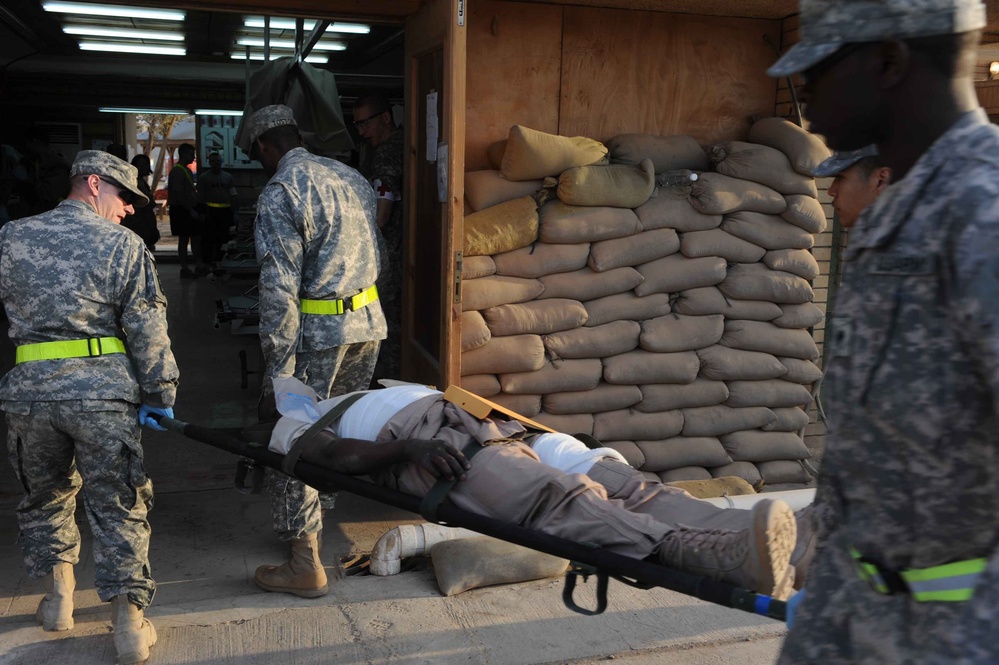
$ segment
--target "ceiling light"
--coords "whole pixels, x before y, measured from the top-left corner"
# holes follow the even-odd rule
[[[124,53],[132,53],[148,55],[167,55],[186,56],[186,48],[166,46],[158,46],[143,44],[129,44],[113,42],[80,42],[79,49],[87,51],[100,51]]]
[[[313,64],[326,64],[330,61],[327,55],[310,55],[305,58],[305,62]],[[246,54],[242,53],[233,52],[229,54],[232,59],[241,60],[247,59]],[[250,53],[249,60],[264,60],[263,54],[257,53]],[[274,60],[280,57],[290,57],[291,54],[277,54],[272,52],[270,56],[270,60]]]
[[[121,28],[111,28],[84,26],[63,26],[63,31],[68,34],[77,35],[131,39],[142,39],[172,41],[183,41],[185,36],[181,33],[164,31],[152,31]]]
[[[231,116],[242,116],[244,112],[240,111],[207,109],[196,109],[194,113],[197,115]]]
[[[128,18],[138,18],[160,20],[184,21],[186,12],[178,10],[160,9],[68,2],[44,2],[42,6],[47,11],[51,12],[95,16],[108,16]]]
[[[100,107],[99,112],[118,113],[145,114],[152,115],[164,114],[169,115],[190,115],[189,110],[183,109],[153,109],[143,108],[121,107]]]
[[[352,23],[346,23],[334,22],[327,28],[326,32],[348,33],[359,34],[369,34],[371,29],[368,25]],[[296,29],[296,23],[295,19],[280,18],[270,18],[270,28],[278,30],[292,30]],[[244,26],[254,28],[265,28],[265,19],[258,17],[244,19]],[[303,24],[303,29],[308,30],[312,30],[316,24],[316,21],[310,20],[305,20]]]
[[[988,70],[989,74],[989,80],[993,80],[999,77],[999,61],[994,61],[990,63]]]
[[[342,51],[347,49],[346,45],[340,42],[326,42],[320,41],[313,46],[313,51]],[[265,47],[265,40],[262,38],[254,38],[242,37],[237,40],[237,44],[245,46]],[[271,39],[268,45],[272,48],[283,48],[294,49],[296,45],[293,40],[289,40]]]

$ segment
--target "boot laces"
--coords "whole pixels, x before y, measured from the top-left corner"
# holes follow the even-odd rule
[[[708,565],[720,567],[728,567],[741,564],[749,550],[748,540],[745,536],[748,530],[700,529],[679,524],[677,529],[669,535],[664,544],[664,554],[675,566],[681,566],[684,553],[698,561],[694,565]]]

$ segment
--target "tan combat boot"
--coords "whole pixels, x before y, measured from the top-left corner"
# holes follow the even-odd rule
[[[328,584],[327,577],[319,556],[319,543],[317,534],[310,534],[305,537],[291,541],[291,559],[278,566],[264,565],[258,567],[255,573],[255,581],[260,588],[269,591],[290,593],[301,597],[312,598],[322,596],[328,593]]]
[[[817,539],[817,532],[814,521],[813,512],[813,503],[794,513],[797,526],[797,542],[789,560],[795,571],[794,589],[799,590],[803,587],[808,569],[815,555]]]
[[[155,629],[150,621],[144,617],[143,610],[130,602],[126,594],[116,596],[112,600],[112,616],[113,638],[119,661],[119,665],[132,665],[144,662],[149,658],[149,648],[156,643],[157,637]]]
[[[63,631],[72,629],[75,625],[73,619],[75,580],[73,566],[65,561],[55,565],[51,573],[43,578],[46,592],[37,609],[36,617],[45,631]]]
[[[794,514],[785,502],[766,499],[755,504],[751,510],[732,514],[740,516],[744,523],[748,516],[748,524],[737,530],[713,529],[700,529],[679,525],[677,529],[666,536],[659,550],[660,560],[664,565],[707,577],[783,600],[790,594],[794,580],[793,569],[789,567],[790,555],[795,546],[796,531]]]

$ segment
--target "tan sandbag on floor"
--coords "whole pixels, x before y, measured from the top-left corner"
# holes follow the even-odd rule
[[[479,256],[467,256],[463,258],[462,274],[463,280],[469,280],[492,275],[497,273],[495,264],[492,257],[481,255]]]
[[[461,317],[461,351],[466,352],[482,346],[487,343],[491,338],[491,333],[479,311],[463,311]]]
[[[714,286],[725,280],[727,273],[726,261],[719,257],[707,257],[691,259],[679,254],[675,254],[640,265],[636,268],[644,279],[633,288],[639,297],[655,293],[673,293],[701,287]]]
[[[671,485],[695,482],[709,482],[711,476],[708,470],[702,467],[690,466],[660,472],[655,474],[660,481],[665,484]]]
[[[555,393],[545,395],[542,401],[542,407],[545,412],[554,414],[595,413],[625,409],[634,405],[642,399],[642,393],[638,386],[632,385],[615,385],[601,382],[592,390]]]
[[[779,378],[789,381],[805,385],[809,385],[822,378],[823,372],[813,361],[795,358],[783,357],[778,357],[778,360],[787,368],[788,373]]]
[[[589,315],[587,327],[595,327],[616,321],[627,320],[635,322],[668,314],[671,310],[670,295],[666,293],[658,293],[640,297],[631,292],[626,292],[583,302]]]
[[[810,418],[807,412],[803,409],[799,407],[773,408],[771,408],[777,418],[775,422],[761,428],[765,431],[792,432],[800,432],[810,423]]]
[[[825,230],[827,223],[826,215],[821,203],[815,197],[803,195],[785,195],[787,209],[780,215],[783,219],[813,234],[821,233]]]
[[[647,134],[630,133],[616,136],[607,142],[611,163],[630,164],[637,164],[646,159],[652,160],[655,173],[684,169],[699,171],[707,170],[710,165],[708,156],[698,142],[692,137],[683,135],[663,136]]]
[[[759,246],[735,236],[722,229],[718,228],[709,230],[684,233],[680,239],[680,253],[689,258],[712,257],[720,257],[731,263],[752,263],[760,261],[765,256],[766,250]]]
[[[615,450],[623,455],[627,463],[634,468],[639,469],[642,467],[645,461],[644,456],[633,441],[606,441],[602,442],[604,446]]]
[[[587,264],[591,247],[589,243],[571,244],[552,244],[544,242],[537,242],[532,245],[493,256],[497,274],[525,278],[537,278],[545,275],[570,272],[584,268]]]
[[[761,119],[751,126],[746,139],[750,142],[765,145],[778,149],[786,155],[797,172],[811,176],[816,166],[832,155],[819,137],[782,118],[772,117]]]
[[[784,364],[771,354],[742,350],[720,345],[716,345],[695,351],[701,363],[700,376],[707,379],[724,381],[743,380],[764,380],[783,377],[788,371]]]
[[[638,345],[641,329],[640,324],[633,320],[618,320],[597,326],[580,328],[543,336],[541,337],[549,356],[553,359],[603,358],[634,350]]]
[[[535,299],[543,293],[544,285],[536,279],[526,279],[496,275],[492,275],[472,280],[464,280],[462,286],[462,311],[481,310],[500,305],[524,302]]]
[[[444,541],[436,544],[430,549],[435,576],[441,592],[446,596],[451,596],[468,590],[492,585],[517,583],[562,576],[568,568],[569,561],[491,537],[478,537]]]
[[[585,324],[588,316],[585,308],[579,301],[568,299],[551,299],[547,300],[537,300],[519,304],[502,305],[482,310],[481,314],[491,335],[498,336],[524,334],[544,335],[577,328]]]
[[[540,413],[542,406],[542,395],[538,394],[525,394],[521,395],[501,393],[489,398],[499,405],[529,419]]]
[[[538,238],[539,228],[539,220],[536,201],[528,196],[509,201],[466,216],[464,220],[464,251],[466,256],[492,255],[513,250],[530,245]]]
[[[773,460],[808,459],[810,455],[803,441],[797,434],[789,432],[767,432],[759,430],[747,430],[721,435],[720,440],[733,461],[763,462]]]
[[[722,293],[730,298],[746,300],[761,300],[781,304],[799,304],[814,301],[814,293],[808,281],[796,275],[780,271],[773,270],[762,264],[737,264],[730,267],[726,278],[718,287]]]
[[[604,206],[624,208],[637,208],[649,200],[655,186],[655,173],[651,160],[645,160],[636,166],[620,164],[603,166],[584,166],[567,169],[558,178],[557,195],[560,200],[570,205],[585,206]]]
[[[781,328],[810,328],[817,325],[823,320],[824,316],[823,310],[813,303],[805,303],[794,305],[782,305],[781,307],[783,312],[781,316],[771,322]]]
[[[690,437],[718,436],[744,430],[760,428],[776,421],[776,417],[770,409],[763,407],[755,407],[735,408],[724,405],[707,406],[682,409],[684,420],[682,435]]]
[[[800,461],[792,460],[772,460],[774,461],[758,462],[756,465],[764,482],[768,485],[793,484],[806,484],[811,482],[812,478]]]
[[[742,479],[753,488],[762,488],[763,485],[762,478],[757,468],[754,463],[743,461],[737,461],[730,464],[720,466],[708,469],[712,476],[716,478],[733,477],[738,477]]]
[[[696,379],[700,364],[697,354],[691,351],[676,353],[653,353],[642,350],[636,350],[603,359],[603,377],[606,382],[616,384],[631,385],[661,383],[690,384]]]
[[[710,480],[674,481],[666,484],[683,489],[695,498],[704,499],[756,494],[753,486],[740,476],[724,476],[714,478]]]
[[[728,388],[724,381],[715,381],[698,377],[695,381],[689,384],[643,384],[639,386],[642,396],[642,400],[634,405],[635,410],[646,412],[668,411],[686,408],[709,406],[720,404],[728,398]]]
[[[650,413],[639,412],[632,409],[623,409],[618,411],[595,413],[593,436],[599,440],[640,439],[657,440],[671,438],[680,434],[683,426],[683,415],[681,411]]]
[[[503,157],[505,152],[507,142],[506,138],[492,143],[487,148],[487,158],[492,168],[498,171],[502,168]]]
[[[763,263],[773,270],[787,272],[798,276],[810,281],[816,279],[820,273],[820,268],[813,254],[806,249],[781,249],[768,251],[763,257]]]
[[[634,266],[676,253],[680,247],[680,240],[675,230],[666,228],[641,232],[631,236],[616,239],[594,242],[590,247],[590,254],[587,265],[594,271],[602,272],[621,267]]]
[[[573,434],[586,434],[592,436],[593,430],[593,414],[571,414],[567,415],[549,414],[542,412],[532,419],[537,422],[558,432]]]
[[[703,315],[722,314],[728,319],[770,321],[782,315],[781,307],[775,303],[762,300],[746,300],[727,297],[715,286],[686,290],[676,295],[673,304],[673,311],[687,315]]]
[[[540,238],[544,243],[571,244],[600,241],[634,235],[643,229],[635,212],[624,208],[571,206],[556,199],[545,204],[540,210]]]
[[[723,346],[749,351],[755,351],[770,354],[776,357],[784,356],[809,360],[817,360],[820,354],[814,340],[807,330],[781,328],[769,322],[745,321],[730,321],[724,322],[725,331],[719,343]]]
[[[504,393],[515,394],[542,394],[588,390],[596,387],[600,381],[602,370],[601,362],[597,359],[571,359],[560,361],[557,366],[551,362],[544,363],[542,367],[534,371],[514,373],[499,373],[500,384]]]
[[[713,229],[719,226],[722,220],[722,214],[705,214],[697,210],[686,197],[679,199],[663,195],[653,198],[635,210],[642,228],[647,231],[665,228],[670,228],[680,233]]]
[[[727,384],[730,394],[724,404],[737,408],[744,407],[763,406],[771,409],[803,406],[809,404],[812,400],[810,392],[802,385],[779,379],[771,379],[759,381],[729,381]]]
[[[810,249],[814,244],[814,237],[804,230],[783,220],[780,216],[764,214],[746,211],[739,211],[726,216],[721,225],[722,229],[735,236],[769,250],[798,249]]]
[[[737,211],[751,211],[769,214],[779,214],[785,211],[787,206],[783,196],[773,189],[761,184],[729,177],[718,173],[703,173],[691,186],[690,204],[697,210],[706,214],[730,214]]]
[[[535,335],[520,335],[514,336],[493,338],[485,345],[461,354],[461,375],[488,374],[498,374],[506,372],[529,372],[541,369],[545,364],[544,347],[540,337]]]
[[[512,181],[502,177],[499,170],[466,171],[465,176],[465,195],[466,199],[475,211],[481,211],[487,208],[515,199],[525,197],[531,197],[545,185],[543,180]]]
[[[642,322],[642,333],[639,341],[641,348],[648,351],[664,353],[687,351],[694,351],[711,346],[719,342],[726,328],[723,315],[697,316],[689,316],[677,314],[669,314]]]
[[[797,194],[817,197],[817,190],[814,180],[809,176],[803,175],[795,171],[787,157],[779,150],[763,145],[738,141],[729,141],[712,146],[709,150],[709,156],[717,172],[732,177],[759,183],[767,186],[784,195]]]
[[[580,166],[585,166],[607,161],[608,150],[604,145],[593,139],[585,137],[566,137],[538,131],[519,125],[514,125],[510,130],[504,152],[501,170],[504,177],[517,181],[542,179],[548,176],[557,176],[567,169]]]
[[[646,461],[642,469],[654,472],[660,472],[688,466],[711,467],[727,464],[733,462],[717,437],[684,437],[680,436],[661,440],[636,440],[636,445],[642,452]]]
[[[459,384],[462,388],[481,397],[490,398],[500,393],[501,389],[497,375],[492,374],[475,374],[473,375],[461,376]]]
[[[639,271],[631,267],[616,268],[605,272],[596,272],[587,267],[571,273],[561,273],[543,276],[537,279],[544,285],[544,291],[538,297],[539,299],[562,298],[570,298],[586,301],[628,291],[641,284],[644,278]]]

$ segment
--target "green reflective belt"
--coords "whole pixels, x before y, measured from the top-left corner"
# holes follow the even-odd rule
[[[351,297],[332,300],[301,299],[301,313],[310,314],[340,315],[350,311],[355,311],[372,303],[378,299],[377,287],[373,285]]]
[[[96,357],[109,354],[126,353],[126,348],[124,342],[116,337],[95,337],[79,340],[47,342],[28,344],[17,347],[16,352],[16,364],[32,361],[86,357]]]
[[[971,559],[922,569],[909,569],[897,571],[887,570],[863,557],[855,550],[851,549],[851,554],[857,562],[859,576],[877,592],[887,596],[900,590],[909,593],[913,599],[919,602],[961,602],[972,598],[975,586],[988,561],[984,558]]]

